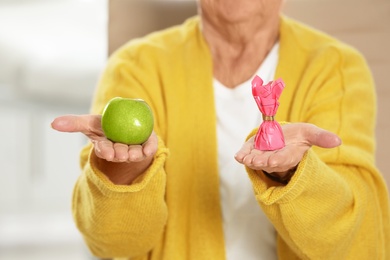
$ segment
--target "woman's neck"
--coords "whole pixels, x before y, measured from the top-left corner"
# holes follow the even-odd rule
[[[279,17],[275,17],[271,20],[264,21],[262,17],[253,19],[242,20],[238,22],[230,23],[227,21],[223,21],[208,17],[207,14],[202,14],[202,32],[210,48],[213,61],[214,77],[228,88],[233,88],[241,83],[246,81],[252,77],[266,57],[278,39],[279,25]]]

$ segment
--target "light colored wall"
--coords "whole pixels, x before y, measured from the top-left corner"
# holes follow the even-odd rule
[[[144,0],[140,1],[122,0],[109,0],[108,29],[108,55],[131,38],[139,37],[151,32],[181,23],[187,18],[197,13],[196,2],[192,0],[175,0],[164,0],[156,1]]]
[[[91,1],[79,0],[0,0],[0,134],[1,138],[0,153],[0,259],[38,259],[45,260],[54,259],[93,260],[74,224],[71,213],[71,200],[73,187],[80,173],[78,158],[79,151],[87,140],[80,134],[67,134],[56,132],[49,127],[54,117],[65,114],[79,114],[88,113],[90,100],[100,72],[106,59],[106,0],[95,0]]]

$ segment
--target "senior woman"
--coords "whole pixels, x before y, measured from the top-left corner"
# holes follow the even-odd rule
[[[374,137],[375,101],[373,81],[364,59],[352,48],[328,36],[281,15],[283,0],[198,0],[199,15],[188,20],[184,24],[131,41],[111,56],[94,98],[91,115],[57,117],[52,124],[53,129],[65,132],[81,132],[92,140],[81,152],[82,173],[74,190],[73,208],[76,224],[94,255],[107,258],[142,259],[329,259],[385,259],[390,257],[389,216],[388,194],[383,179],[374,164]],[[142,98],[151,106],[155,116],[155,129],[148,141],[142,145],[129,146],[108,141],[101,131],[99,115],[107,102],[115,96]],[[286,84],[276,119],[287,122],[282,125],[286,146],[280,150],[263,152],[253,148],[253,136],[262,119],[251,94],[251,80],[257,73],[265,82],[281,77]]]

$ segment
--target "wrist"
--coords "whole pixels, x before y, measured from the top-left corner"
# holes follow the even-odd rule
[[[265,177],[272,181],[280,184],[287,185],[294,174],[295,174],[297,167],[296,165],[294,168],[292,168],[285,172],[271,172],[271,173],[264,171],[262,171]]]
[[[129,185],[133,183],[133,181],[143,174],[153,161],[153,157],[148,157],[144,160],[139,162],[110,162],[106,160],[100,158],[93,154],[91,159],[91,163],[95,165],[95,167],[109,179],[113,184],[118,185]]]

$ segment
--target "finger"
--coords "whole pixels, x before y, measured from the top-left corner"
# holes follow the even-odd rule
[[[266,165],[268,157],[269,156],[267,151],[262,151],[254,149],[252,149],[250,153],[243,158],[242,159],[241,163],[250,168],[255,170],[259,170]]]
[[[341,139],[335,134],[311,124],[307,124],[307,125],[305,133],[306,140],[308,141],[310,145],[313,145],[318,146],[324,148],[333,148],[338,146],[341,145]]]
[[[250,154],[252,149],[253,149],[253,143],[254,137],[253,137],[248,140],[248,141],[244,143],[240,150],[236,153],[234,157],[238,162],[243,163],[244,158]],[[249,160],[248,158],[247,160]]]
[[[138,162],[144,159],[145,157],[145,155],[143,153],[143,147],[140,145],[130,145],[128,151],[128,160],[132,162]]]
[[[80,132],[85,134],[89,134],[92,132],[100,131],[101,127],[101,115],[66,115],[55,118],[51,124],[52,128],[58,131],[65,132]]]
[[[147,157],[154,155],[157,151],[158,145],[158,141],[157,136],[153,131],[152,133],[148,140],[142,145],[143,149],[143,154]]]
[[[304,153],[304,149],[300,150],[296,149],[293,152],[292,149],[286,148],[287,149],[282,149],[277,151],[274,153],[270,154],[270,155],[267,162],[267,167],[262,168],[268,172],[283,172],[287,171],[292,168],[293,168],[298,164]]]
[[[253,156],[251,166],[248,166],[252,168],[252,169],[259,170],[263,169],[263,168],[268,166],[268,162],[270,155],[274,152],[265,151],[261,152],[257,150],[254,150],[252,153]]]
[[[129,157],[129,152],[128,154],[129,148],[129,146],[125,144],[119,143],[114,143],[113,146],[114,151],[115,155],[114,156],[113,161],[119,162],[123,162],[127,161]]]
[[[96,156],[102,159],[104,159],[108,161],[114,161],[115,153],[113,146],[113,143],[107,140],[108,141],[96,141],[92,140],[93,145],[94,143],[94,148]]]

